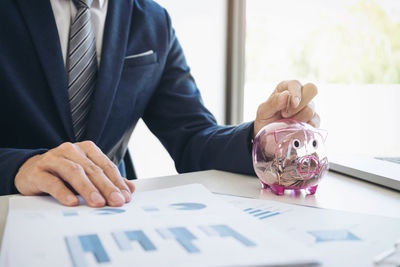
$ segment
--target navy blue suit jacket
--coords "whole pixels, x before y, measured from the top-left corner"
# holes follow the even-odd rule
[[[218,126],[213,116],[203,105],[200,94],[191,75],[181,47],[174,33],[169,16],[164,9],[152,1],[140,0],[110,0],[104,32],[102,51],[97,87],[94,96],[94,101],[88,121],[87,139],[94,141],[112,161],[119,164],[125,155],[129,138],[138,120],[142,118],[152,132],[157,136],[173,158],[178,172],[183,172],[212,169],[254,174],[249,149],[253,125],[248,123],[237,126]],[[67,90],[67,81],[56,24],[49,0],[1,0],[0,5],[0,155],[0,195],[15,193],[14,178],[19,168],[29,157],[46,151],[68,141],[75,142],[72,125]],[[129,55],[138,54],[153,49],[153,54],[135,58],[125,59]]]

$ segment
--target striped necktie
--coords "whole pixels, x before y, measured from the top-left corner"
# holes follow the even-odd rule
[[[86,134],[87,120],[92,101],[92,95],[94,91],[97,75],[97,62],[95,41],[95,37],[92,29],[90,13],[90,7],[93,0],[72,0],[77,8],[77,13],[71,25],[70,29],[68,50],[67,63],[66,65],[68,81],[68,89],[74,133],[77,141],[82,141]]]

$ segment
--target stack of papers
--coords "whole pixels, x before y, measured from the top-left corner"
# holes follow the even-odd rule
[[[334,267],[341,266],[364,266],[362,267],[374,266],[373,259],[384,251],[393,248],[394,242],[400,238],[400,219],[380,216],[369,215],[346,212],[287,204],[275,201],[252,199],[240,197],[221,195],[220,198],[232,204],[244,213],[256,220],[263,223],[265,229],[272,227],[276,228],[289,235],[295,240],[300,242],[308,247],[319,255],[323,266],[330,266]]]
[[[2,246],[0,264],[2,266],[162,266],[253,266],[298,265],[314,264],[319,261],[310,248],[278,230],[272,224],[266,225],[263,220],[257,220],[206,190],[202,185],[189,185],[172,188],[139,193],[135,194],[131,203],[119,208],[106,208],[95,209],[82,205],[75,207],[63,207],[50,197],[17,197],[10,199],[9,210]]]
[[[15,197],[10,199],[9,210],[0,257],[0,266],[69,266],[73,267],[90,266],[285,266],[306,266],[320,263],[324,266],[373,266],[372,258],[391,247],[400,236],[400,219],[307,207],[266,200],[261,200],[232,196],[211,194],[203,185],[194,184],[166,189],[136,193],[130,203],[118,208],[107,207],[96,209],[88,207],[83,202],[77,207],[64,207],[51,197]]]

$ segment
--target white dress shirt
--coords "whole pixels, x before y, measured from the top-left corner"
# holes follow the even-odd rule
[[[68,46],[69,34],[70,26],[77,12],[77,10],[72,0],[50,0],[58,31],[64,63],[65,66],[66,62],[67,52]],[[93,2],[90,9],[91,15],[92,28],[94,32],[96,44],[96,49],[98,64],[100,65],[101,52],[102,46],[104,27],[107,12],[108,0],[93,0]]]

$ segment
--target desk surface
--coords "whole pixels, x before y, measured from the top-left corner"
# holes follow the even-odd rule
[[[354,212],[400,218],[400,192],[382,187],[366,182],[332,172],[329,172],[326,177],[322,180],[315,195],[311,196],[307,196],[302,193],[294,194],[286,193],[282,196],[277,196],[268,190],[262,190],[258,179],[254,177],[242,175],[219,171],[202,171],[177,175],[153,178],[141,179],[135,181],[136,189],[137,192],[152,190],[194,183],[202,184],[208,188],[212,192],[279,201],[289,203]],[[5,221],[8,210],[8,200],[10,196],[2,196],[0,199],[0,240],[2,239]]]

